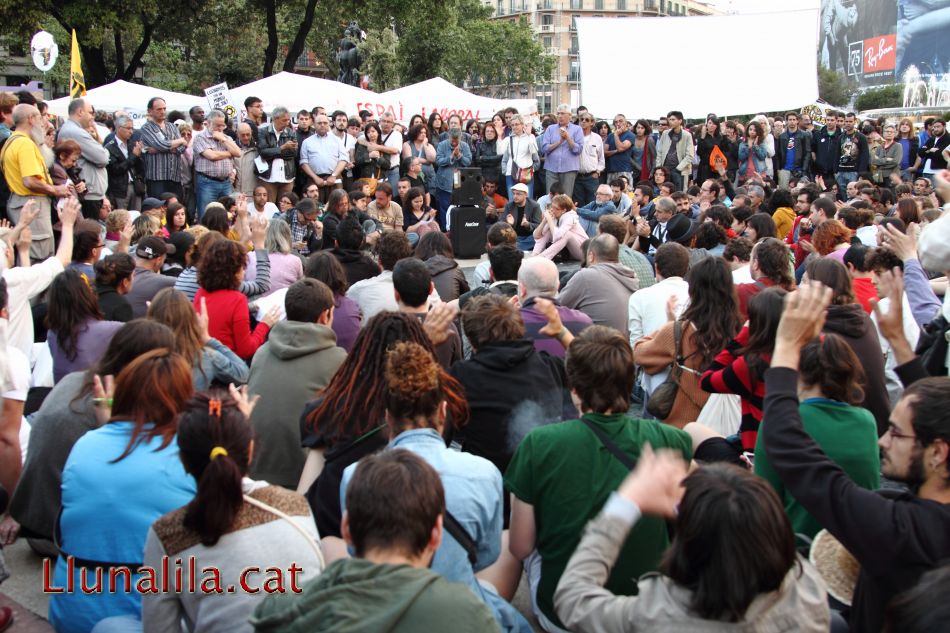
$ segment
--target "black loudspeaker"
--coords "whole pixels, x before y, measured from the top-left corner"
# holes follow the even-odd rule
[[[483,199],[482,188],[483,176],[482,178],[481,168],[460,168],[455,175],[457,180],[454,184],[452,195],[452,204],[466,206],[476,206],[481,205]]]
[[[452,210],[450,225],[451,242],[455,257],[467,259],[480,257],[485,251],[486,246],[487,232],[484,209],[479,206],[455,206]]]

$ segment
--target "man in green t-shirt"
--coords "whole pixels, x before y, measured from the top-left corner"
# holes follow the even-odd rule
[[[687,462],[692,456],[691,438],[682,431],[656,421],[627,416],[635,377],[632,351],[624,335],[610,327],[592,326],[574,339],[554,317],[542,332],[556,337],[567,347],[566,370],[575,403],[583,418],[533,429],[517,448],[504,479],[512,495],[509,551],[523,561],[531,590],[535,614],[545,630],[555,632],[563,630],[554,609],[553,596],[559,580],[587,522],[593,518],[630,470],[597,435],[596,429],[627,457],[627,462],[636,461],[647,442],[655,449],[666,448],[680,451]],[[657,568],[661,555],[670,542],[664,520],[650,516],[639,521],[628,537],[606,586],[613,594],[636,595],[638,577]]]

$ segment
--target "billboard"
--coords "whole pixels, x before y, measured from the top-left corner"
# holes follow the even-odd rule
[[[946,46],[946,35],[950,26],[950,0],[822,0],[818,60],[822,66],[845,74],[863,87],[902,83],[905,72],[911,68],[911,74],[941,78],[950,71],[950,46]]]

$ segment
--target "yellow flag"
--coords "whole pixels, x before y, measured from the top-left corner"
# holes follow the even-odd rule
[[[70,82],[70,98],[76,98],[81,97],[86,95],[86,87],[82,69],[80,52],[75,30],[72,30],[72,36],[71,59]]]

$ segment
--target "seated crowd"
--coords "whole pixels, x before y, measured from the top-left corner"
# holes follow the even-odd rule
[[[12,128],[1,161],[8,193],[0,239],[0,379],[0,547],[22,539],[48,562],[49,622],[59,632],[168,631],[802,631],[936,631],[945,627],[950,576],[950,381],[948,365],[950,186],[943,120],[934,120],[925,139],[881,121],[859,131],[852,113],[807,126],[798,113],[736,125],[711,116],[690,131],[679,112],[631,126],[621,114],[610,125],[562,105],[534,136],[530,120],[511,110],[464,127],[460,117],[416,116],[405,126],[390,115],[307,112],[275,107],[265,121],[259,99],[248,99],[248,119],[235,126],[220,112],[192,112],[187,130],[156,96],[141,130],[121,111],[102,140],[87,100],[75,99],[52,147],[45,147],[47,121],[36,104],[2,105],[0,113]],[[471,270],[455,258],[451,232],[454,171],[472,165],[483,169],[487,257]],[[0,631],[13,614],[0,609]]]

